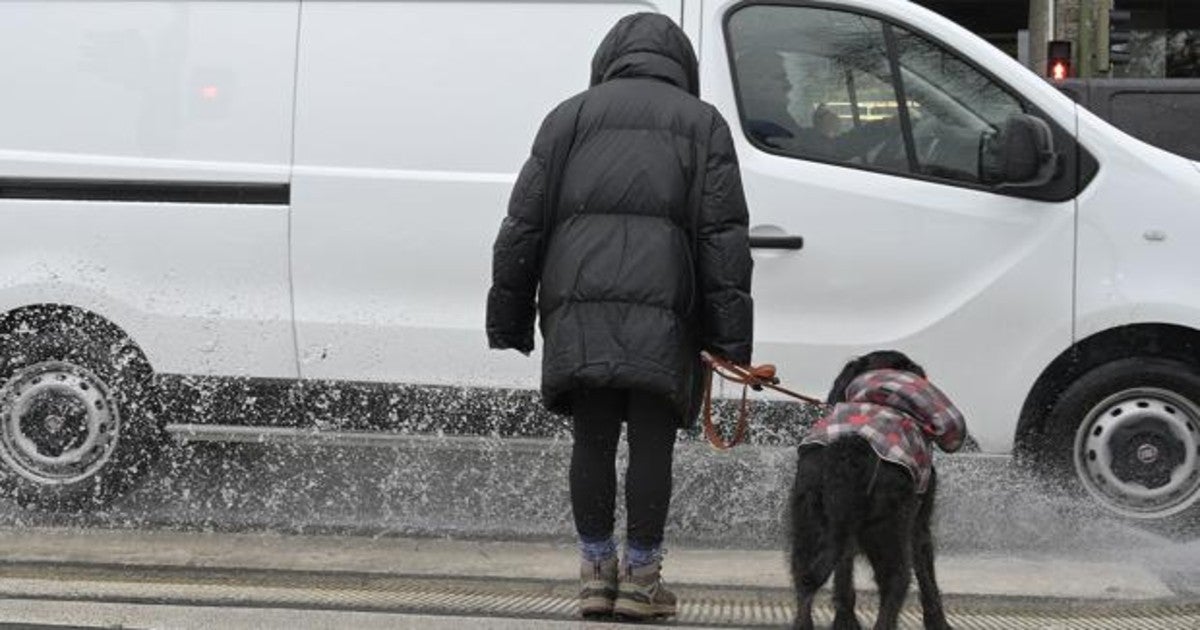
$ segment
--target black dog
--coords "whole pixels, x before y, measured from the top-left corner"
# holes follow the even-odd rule
[[[930,463],[925,491],[921,493],[918,478],[902,465],[883,459],[868,440],[856,434],[843,434],[821,444],[804,443],[800,448],[791,505],[792,532],[791,569],[798,602],[794,628],[811,629],[813,596],[835,570],[834,601],[836,612],[834,629],[860,629],[854,610],[853,560],[858,550],[864,552],[872,566],[880,597],[880,611],[874,627],[878,630],[895,629],[914,567],[919,585],[925,628],[948,630],[934,571],[934,545],[930,528],[936,490],[936,475]],[[935,393],[959,435],[950,438],[948,451],[960,446],[965,428],[958,413],[944,396],[924,380],[925,370],[898,351],[877,351],[848,363],[834,382],[828,397],[829,404],[847,403],[847,390],[863,374],[907,374],[921,388]],[[882,406],[858,406],[853,414],[869,408],[887,409]],[[900,417],[912,418],[911,408]],[[855,423],[862,423],[861,415],[854,417]]]

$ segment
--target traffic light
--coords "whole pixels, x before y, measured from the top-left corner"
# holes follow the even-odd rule
[[[1070,41],[1062,40],[1053,40],[1048,42],[1047,67],[1047,76],[1056,81],[1062,81],[1072,76],[1072,45]]]
[[[1130,47],[1132,35],[1131,31],[1132,19],[1131,10],[1109,10],[1109,64],[1128,64],[1131,60],[1131,51]]]

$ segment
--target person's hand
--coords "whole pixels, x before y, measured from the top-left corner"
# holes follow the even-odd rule
[[[534,348],[531,342],[527,339],[514,339],[510,336],[498,334],[489,333],[488,338],[489,348],[495,350],[516,350],[527,357],[530,356]]]

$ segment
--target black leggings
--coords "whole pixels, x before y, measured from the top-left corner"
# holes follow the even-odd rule
[[[599,541],[613,534],[616,485],[615,461],[622,420],[627,422],[629,461],[625,486],[627,520],[626,543],[641,549],[649,549],[661,545],[668,510],[672,484],[672,459],[678,424],[676,413],[664,397],[639,391],[610,389],[576,391],[573,401],[574,440],[570,473],[571,502],[577,531],[584,540]]]

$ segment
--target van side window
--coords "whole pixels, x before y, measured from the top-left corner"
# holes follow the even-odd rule
[[[759,149],[796,158],[853,165],[864,168],[969,183],[979,183],[979,151],[982,138],[1002,125],[1010,115],[1024,111],[1020,100],[963,59],[919,35],[877,19],[845,11],[793,6],[752,5],[736,10],[728,20],[727,29],[742,127],[746,135]]]
[[[735,11],[727,25],[743,130],[753,143],[768,151],[798,158],[857,165],[876,169],[909,173],[910,166],[898,114],[898,99],[890,67],[882,21],[842,11],[800,7],[753,5]]]
[[[969,182],[979,182],[979,149],[982,136],[999,127],[1012,115],[1023,112],[1021,102],[995,82],[955,55],[921,37],[894,26],[896,47],[905,95],[910,105],[912,136],[919,171],[924,175]]]

